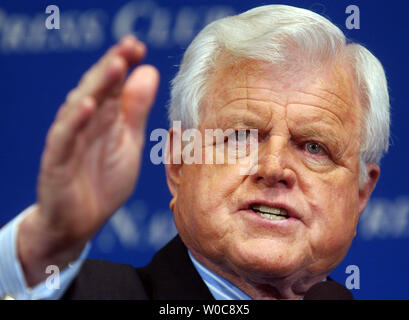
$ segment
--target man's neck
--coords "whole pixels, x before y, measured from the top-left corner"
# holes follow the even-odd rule
[[[203,267],[226,280],[240,290],[253,299],[260,300],[297,300],[302,299],[305,293],[310,287],[326,278],[327,274],[308,278],[308,280],[299,276],[294,275],[294,276],[280,278],[268,277],[254,277],[254,275],[240,275],[224,265],[218,265],[194,251],[190,251],[191,254]]]

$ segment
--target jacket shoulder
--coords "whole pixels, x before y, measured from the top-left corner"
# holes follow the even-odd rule
[[[102,260],[90,259],[86,259],[83,264],[78,275],[73,281],[61,299],[66,300],[147,300],[147,295],[136,268],[129,265],[121,264]]]

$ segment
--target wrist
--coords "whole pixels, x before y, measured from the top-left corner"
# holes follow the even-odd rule
[[[17,233],[17,256],[20,263],[28,286],[31,287],[44,280],[48,275],[46,272],[48,266],[55,265],[61,270],[65,268],[79,257],[87,241],[74,241],[65,236],[63,232],[56,230],[44,223],[40,214],[38,205],[36,205],[33,211],[24,218],[20,223]]]

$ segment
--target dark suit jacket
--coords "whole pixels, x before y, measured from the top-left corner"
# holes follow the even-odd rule
[[[146,267],[140,268],[99,260],[88,259],[84,263],[79,273],[62,298],[63,299],[96,299],[147,300],[215,300],[196,270],[189,257],[185,246],[178,235],[171,241],[155,254],[151,262]],[[317,299],[325,299],[331,295],[326,293],[325,289],[318,288],[313,296]],[[341,297],[348,300],[348,291],[341,285],[331,280],[338,291],[346,290],[347,294]]]

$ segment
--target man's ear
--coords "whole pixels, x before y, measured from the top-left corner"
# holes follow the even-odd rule
[[[380,174],[380,170],[379,166],[375,163],[366,164],[366,165],[368,176],[366,181],[361,187],[359,193],[359,214],[361,214],[365,208],[378,180]]]
[[[183,164],[181,153],[181,132],[172,128],[169,131],[168,138],[166,143],[165,156],[165,167],[168,187],[173,197],[172,202],[176,201],[177,193],[181,178],[181,171]]]

